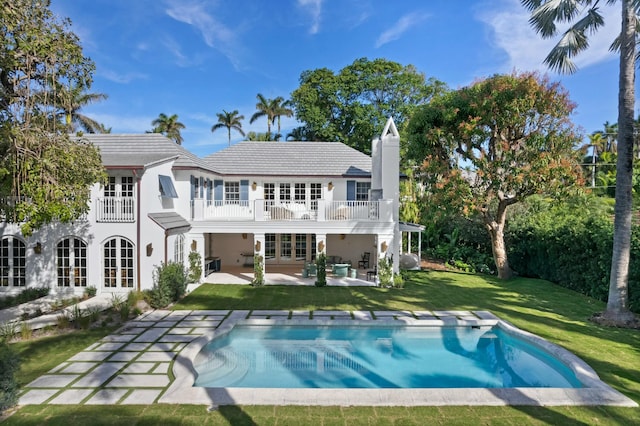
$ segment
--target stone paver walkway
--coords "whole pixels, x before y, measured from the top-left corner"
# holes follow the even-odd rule
[[[485,312],[474,313],[466,311],[447,312],[371,311],[293,311],[271,310],[237,311],[218,310],[200,311],[176,311],[156,310],[143,315],[128,323],[115,333],[103,338],[54,368],[46,374],[26,385],[20,397],[19,405],[36,404],[148,404],[157,402],[173,381],[172,366],[177,355],[193,340],[216,329],[225,321],[234,322],[240,319],[288,319],[294,322],[313,319],[334,320],[413,320],[418,321],[422,318],[428,320],[466,319],[496,318]]]

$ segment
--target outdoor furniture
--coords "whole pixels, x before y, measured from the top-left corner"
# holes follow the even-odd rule
[[[361,260],[358,261],[358,268],[364,268],[362,269],[369,268],[370,266],[370,252],[367,252],[363,253]]]
[[[254,266],[254,253],[252,252],[247,252],[245,253],[241,253],[241,257],[242,255],[244,257],[243,266],[247,267],[248,266]]]
[[[371,270],[367,271],[367,281],[373,281],[374,277],[378,276],[377,275],[377,269],[373,269],[375,270]]]
[[[217,272],[220,271],[221,267],[221,259],[218,257],[207,257],[205,260],[205,276],[207,276],[213,272]]]
[[[283,207],[279,206],[273,206],[271,207],[270,208],[271,216],[271,220],[289,220],[293,218],[293,212]]]
[[[341,256],[340,256],[330,255],[332,256],[327,256],[326,261],[327,266],[332,266],[339,263],[342,263],[342,259]]]
[[[307,276],[317,276],[317,265],[314,263],[308,263],[306,266]]]
[[[335,264],[334,267],[334,275],[340,277],[347,277],[350,266],[347,262],[343,264]]]

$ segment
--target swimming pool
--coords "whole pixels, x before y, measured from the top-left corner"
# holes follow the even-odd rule
[[[570,368],[539,347],[507,333],[497,327],[461,326],[455,327],[393,326],[331,326],[317,327],[284,325],[266,326],[235,326],[231,332],[214,339],[206,345],[193,362],[198,376],[194,385],[208,387],[290,388],[506,388],[529,387],[578,388],[583,387]]]
[[[191,342],[176,355],[171,367],[174,380],[157,402],[171,404],[184,403],[217,405],[342,405],[359,406],[520,405],[607,405],[637,407],[636,403],[600,380],[596,372],[583,361],[568,351],[537,336],[519,329],[486,311],[422,311],[418,313],[395,311],[331,311],[323,312],[271,311],[231,311],[216,329],[205,333]],[[535,383],[528,387],[469,387],[469,382],[459,383],[461,387],[431,388],[384,387],[364,388],[276,387],[280,374],[273,369],[275,362],[263,365],[271,374],[272,380],[267,387],[238,387],[227,384],[218,386],[198,385],[198,372],[195,367],[209,359],[203,349],[212,342],[224,340],[236,327],[240,329],[247,326],[258,326],[268,335],[281,326],[309,327],[318,329],[347,327],[373,328],[397,330],[403,328],[414,330],[430,328],[437,333],[450,327],[462,327],[460,333],[469,333],[490,338],[486,333],[504,334],[509,338],[516,338],[551,356],[571,372],[567,378],[564,372],[559,373],[571,386],[575,386],[574,377],[581,387],[565,387],[565,383],[548,384],[562,387],[542,387]],[[464,343],[459,339],[449,346],[449,351],[465,358],[483,337],[479,337],[474,343]],[[369,361],[362,354],[356,364],[334,357],[329,366],[346,365],[352,369],[362,368]],[[393,339],[390,346],[383,336],[377,344],[384,351],[394,351]],[[396,357],[413,357],[413,353],[394,352]],[[429,366],[438,371],[442,363],[431,361]],[[242,368],[236,371],[229,370],[229,374],[243,375]],[[279,358],[286,364],[295,361]],[[509,358],[510,352],[503,355]]]

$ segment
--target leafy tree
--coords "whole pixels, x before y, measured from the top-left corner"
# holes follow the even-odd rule
[[[286,139],[287,140],[300,141],[304,141],[309,140],[307,135],[303,126],[298,126],[300,127],[293,128],[291,132],[287,134]]]
[[[280,139],[281,135],[279,134],[273,135],[270,133],[264,133],[251,131],[247,133],[247,140],[252,141],[277,141]]]
[[[400,130],[416,106],[429,101],[433,95],[445,90],[445,84],[435,79],[428,80],[411,65],[406,66],[384,59],[376,59],[371,61],[366,58],[360,58],[336,74],[327,68],[304,71],[300,77],[300,86],[291,94],[292,102],[297,120],[303,123],[306,134],[314,135],[314,140],[339,141],[369,154],[371,137],[381,133],[389,116],[393,117],[396,124]]]
[[[578,139],[568,118],[574,107],[565,91],[557,84],[530,74],[496,75],[467,87],[439,96],[418,111],[412,119],[409,128],[410,138],[409,155],[422,164],[422,179],[429,198],[428,203],[445,212],[455,209],[468,216],[478,218],[490,235],[494,259],[499,277],[507,279],[512,276],[504,240],[504,228],[508,207],[531,195],[544,193],[554,195],[561,193],[579,179],[580,169],[574,157],[573,147]]]
[[[224,111],[216,114],[218,118],[218,123],[214,124],[211,129],[212,133],[216,130],[221,128],[226,127],[228,132],[228,142],[230,147],[231,135],[231,129],[238,131],[242,136],[246,136],[243,130],[241,121],[244,119],[244,115],[239,115],[238,109],[231,112]]]
[[[60,87],[75,87],[82,94],[90,89],[95,64],[83,55],[78,37],[70,29],[70,21],[57,18],[49,9],[49,0],[16,0],[0,5],[0,32],[2,36],[0,46],[0,200],[0,210],[6,221],[22,224],[21,228],[24,235],[30,235],[34,230],[52,221],[71,222],[87,212],[91,185],[104,179],[105,175],[98,151],[88,143],[69,138],[67,130],[56,118],[56,114],[65,108],[54,95],[47,103],[42,103],[41,93],[53,93]]]
[[[180,131],[185,128],[184,124],[178,121],[178,117],[176,113],[168,117],[165,113],[160,113],[157,119],[153,120],[152,124],[154,127],[152,131],[154,133],[160,133],[173,140],[180,146],[183,140]]]
[[[638,23],[637,16],[640,6],[638,0],[620,0],[621,8],[621,33],[613,42],[611,47],[619,52],[620,58],[618,107],[618,145],[613,244],[609,296],[606,310],[603,315],[604,319],[613,323],[624,324],[633,320],[633,314],[629,311],[628,300],[628,283],[631,246],[633,155],[634,137],[635,76],[636,48]],[[587,0],[558,1],[554,0],[521,0],[523,5],[531,12],[530,24],[544,38],[556,37],[558,21],[572,23],[546,58],[545,62],[551,69],[572,74],[577,68],[571,59],[589,47],[588,36],[594,33],[605,23],[599,9],[599,1]],[[617,0],[608,0],[609,4],[618,3]]]

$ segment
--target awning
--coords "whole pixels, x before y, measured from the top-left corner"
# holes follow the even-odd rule
[[[149,213],[148,216],[151,219],[156,223],[169,234],[178,234],[182,233],[187,232],[191,229],[191,225],[188,221],[178,214],[174,212],[163,212],[159,213]]]
[[[178,196],[170,176],[163,175],[159,175],[159,185],[160,193],[162,197],[171,198],[178,198]]]

